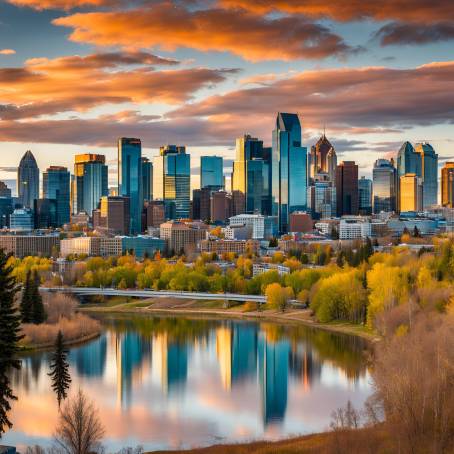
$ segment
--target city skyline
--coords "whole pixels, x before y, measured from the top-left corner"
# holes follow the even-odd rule
[[[13,180],[19,158],[30,148],[42,170],[54,163],[72,169],[74,155],[84,153],[105,154],[110,167],[110,185],[114,182],[115,138],[120,137],[141,137],[143,144],[143,155],[151,159],[158,154],[158,147],[166,143],[184,143],[192,157],[192,174],[197,175],[200,155],[218,155],[225,158],[225,170],[230,172],[234,156],[235,138],[248,134],[271,146],[271,132],[277,111],[300,113],[303,129],[302,145],[310,148],[318,139],[325,127],[327,135],[335,146],[339,162],[353,160],[359,164],[359,175],[371,178],[373,164],[377,159],[395,157],[399,146],[405,140],[415,143],[425,140],[431,143],[439,155],[439,170],[451,154],[452,78],[454,66],[450,53],[452,35],[439,26],[453,13],[449,1],[439,1],[428,10],[415,0],[403,8],[387,0],[382,12],[367,4],[345,9],[335,0],[322,11],[312,2],[279,2],[274,13],[265,0],[252,7],[252,3],[237,0],[148,2],[144,1],[118,2],[74,0],[5,0],[0,3],[2,19],[0,61],[0,88],[2,92],[0,180]],[[138,46],[130,28],[112,36],[111,30],[125,18],[135,19],[142,44]],[[195,33],[184,33],[190,27]]]

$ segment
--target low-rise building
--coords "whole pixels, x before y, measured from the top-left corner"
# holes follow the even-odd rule
[[[16,257],[21,258],[29,256],[36,256],[49,257],[57,251],[60,245],[60,241],[58,235],[0,235],[0,249],[3,249],[7,253],[11,253]]]
[[[155,238],[148,236],[138,236],[134,237],[121,237],[122,244],[122,248],[123,254],[128,253],[132,254],[139,258],[149,257],[153,257],[156,252],[164,252],[166,248],[166,244],[165,240],[159,238]]]
[[[273,271],[273,270],[277,271],[280,276],[282,276],[290,273],[290,268],[286,266],[280,264],[266,263],[254,263],[253,266],[253,275],[254,277],[269,271]]]
[[[184,250],[185,252],[187,248],[195,248],[200,241],[206,238],[208,230],[208,225],[201,223],[186,223],[178,221],[170,221],[160,225],[160,238],[167,242],[167,250],[171,253],[179,253]]]
[[[253,230],[251,226],[245,225],[231,225],[224,228],[223,231],[225,239],[232,240],[246,240],[252,238]]]
[[[339,225],[339,239],[343,240],[364,239],[371,236],[371,224],[369,219],[365,217],[359,216],[345,216],[341,218]]]
[[[289,232],[299,232],[301,233],[310,232],[313,230],[313,223],[312,218],[310,214],[304,211],[298,211],[291,213],[289,217],[290,221]]]
[[[29,209],[15,209],[10,217],[10,230],[18,232],[31,232],[34,228],[34,218],[33,211]]]
[[[255,254],[259,253],[260,242],[256,240],[234,240],[222,239],[218,240],[208,239],[200,241],[200,250],[203,254],[203,252],[220,254],[229,253],[234,253],[240,255],[249,252]]]
[[[272,238],[276,236],[278,232],[278,218],[275,216],[265,216],[258,214],[241,214],[229,218],[229,222],[230,226],[240,225],[243,226],[248,226],[252,227],[252,239],[268,239]]]

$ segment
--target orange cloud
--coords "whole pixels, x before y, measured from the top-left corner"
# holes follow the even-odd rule
[[[327,17],[339,21],[349,21],[370,18],[377,20],[398,20],[416,22],[432,22],[454,20],[454,2],[450,0],[436,0],[429,2],[425,0],[386,0],[376,1],[354,0],[254,0],[218,0],[223,7],[240,8],[262,14],[277,11],[294,14],[302,14],[316,18]]]
[[[114,0],[7,0],[7,2],[17,6],[26,7],[30,7],[38,10],[51,9],[61,9],[66,10],[75,8],[80,7],[93,7],[106,6],[114,4]]]
[[[1,49],[0,51],[0,55],[12,55],[16,54],[16,51],[12,49]]]
[[[53,24],[72,28],[71,40],[105,46],[117,45],[136,48],[155,47],[168,51],[188,47],[203,51],[227,51],[251,61],[270,60],[290,60],[303,58],[316,59],[332,56],[338,56],[355,51],[345,43],[343,39],[324,26],[311,22],[300,16],[271,18],[244,11],[218,9],[188,10],[171,2],[160,2],[141,8],[99,12],[79,13],[55,19]]]
[[[23,68],[0,68],[0,91],[3,104],[0,108],[0,117],[4,119],[28,118],[40,115],[69,111],[81,111],[107,103],[159,103],[176,104],[189,100],[197,90],[223,81],[233,70],[216,70],[204,68],[194,68],[156,71],[150,64],[160,64],[173,65],[177,63],[173,60],[169,60],[144,52],[112,53],[64,57],[53,59],[42,58],[28,60]],[[140,65],[133,68],[125,68],[125,65]]]

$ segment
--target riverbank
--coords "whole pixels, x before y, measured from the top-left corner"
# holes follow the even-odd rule
[[[40,344],[29,344],[20,346],[21,350],[19,351],[22,353],[27,353],[41,351],[46,351],[54,348],[55,344],[55,340],[51,342],[48,342]],[[101,328],[99,331],[94,333],[65,341],[65,347],[72,347],[86,343],[96,339],[101,335]]]
[[[81,307],[79,311],[89,313],[124,313],[166,315],[179,315],[189,317],[251,319],[275,322],[285,324],[301,324],[315,328],[343,334],[358,336],[370,342],[376,342],[381,339],[377,334],[362,326],[348,323],[319,323],[315,321],[309,309],[289,309],[284,312],[277,311],[264,306],[262,310],[251,309],[250,303],[232,306],[227,308],[217,301],[184,300],[175,298],[154,298],[146,300],[131,300],[127,302],[120,298],[115,298],[104,303],[88,304]]]

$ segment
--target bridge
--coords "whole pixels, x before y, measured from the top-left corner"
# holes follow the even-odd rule
[[[40,287],[41,292],[73,294],[79,296],[94,296],[98,295],[105,296],[122,296],[126,298],[174,298],[187,299],[210,300],[230,301],[266,303],[266,297],[261,295],[248,295],[229,293],[214,293],[179,291],[165,291],[143,290],[122,290],[111,288],[98,288],[76,287]]]

